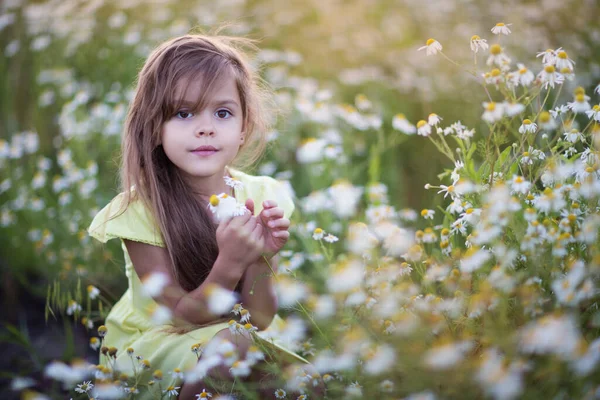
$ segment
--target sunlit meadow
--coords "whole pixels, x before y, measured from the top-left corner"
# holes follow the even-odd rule
[[[0,225],[3,303],[1,337],[8,356],[2,372],[2,398],[132,398],[149,392],[157,399],[176,398],[182,383],[203,380],[215,365],[225,364],[236,378],[234,383],[212,382],[198,398],[258,398],[256,385],[244,379],[256,368],[267,368],[278,386],[272,397],[291,399],[319,398],[311,391],[323,381],[327,398],[428,399],[461,398],[600,398],[599,228],[600,166],[600,48],[599,9],[594,1],[489,2],[471,1],[334,2],[270,1],[38,1],[7,0],[0,5],[0,42],[2,79],[0,110]],[[285,344],[310,361],[318,373],[310,376],[278,359],[260,342],[241,360],[226,342],[210,348],[201,343],[189,349],[200,361],[184,371],[167,371],[133,350],[103,347],[104,317],[126,288],[120,243],[99,244],[85,232],[92,218],[118,191],[117,171],[120,137],[135,74],[153,45],[167,38],[200,28],[206,30],[224,21],[233,21],[225,33],[261,38],[255,64],[272,87],[281,112],[275,130],[269,133],[272,147],[253,173],[273,176],[282,181],[296,202],[291,238],[281,255],[279,271],[274,277],[284,324],[267,334],[255,331],[251,317],[227,292],[213,291],[210,305],[232,309],[230,328],[241,335],[256,335]],[[147,295],[161,291],[161,278],[144,279]],[[168,310],[158,308],[152,312],[157,325],[169,319]],[[115,363],[119,354],[128,354],[128,365]]]

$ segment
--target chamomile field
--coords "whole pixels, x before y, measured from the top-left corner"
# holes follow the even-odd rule
[[[0,5],[0,350],[0,398],[5,399],[176,399],[185,384],[206,383],[194,398],[231,399],[595,399],[600,398],[600,100],[600,5],[594,0],[485,1],[481,0],[314,1],[238,0],[207,1],[139,0],[4,0]],[[186,351],[192,362],[185,368],[169,370],[135,348],[115,348],[105,343],[107,314],[129,286],[120,240],[99,243],[87,231],[94,216],[120,192],[119,170],[121,141],[127,111],[135,94],[135,79],[147,56],[162,41],[189,33],[211,33],[218,27],[221,34],[256,39],[249,55],[271,93],[267,152],[247,173],[277,178],[281,197],[294,199],[289,241],[279,253],[279,268],[268,273],[277,295],[280,321],[267,331],[261,331],[234,292],[215,288],[207,293],[207,304],[215,315],[228,315],[230,332],[255,342],[243,355],[230,342],[194,344]],[[166,284],[160,274],[142,278],[141,296],[156,296]],[[237,213],[235,199],[215,196],[210,202],[209,213]],[[160,306],[145,310],[157,327],[172,322],[170,309]],[[278,343],[309,361],[311,370],[273,350]],[[234,379],[214,379],[211,370],[224,367]],[[252,379],[257,370],[268,375],[269,385]]]

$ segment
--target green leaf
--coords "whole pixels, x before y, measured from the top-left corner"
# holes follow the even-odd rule
[[[510,156],[512,148],[513,147],[509,146],[508,147],[504,149],[498,158],[497,162],[496,162],[494,170],[501,170],[503,165],[506,163]]]

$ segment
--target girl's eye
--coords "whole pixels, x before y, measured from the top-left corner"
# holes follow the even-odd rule
[[[193,114],[189,112],[185,111],[178,111],[176,114],[176,116],[182,119],[187,119],[192,116],[193,116]]]
[[[225,109],[221,109],[216,112],[216,114],[219,118],[224,119],[228,118],[232,115],[231,112]]]

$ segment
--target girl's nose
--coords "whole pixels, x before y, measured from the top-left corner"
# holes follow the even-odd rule
[[[197,130],[196,133],[197,136],[213,136],[214,134],[214,129],[210,128],[203,128]]]
[[[215,133],[214,124],[213,126],[212,122],[209,117],[204,117],[200,122],[196,128],[196,136],[213,136]]]

